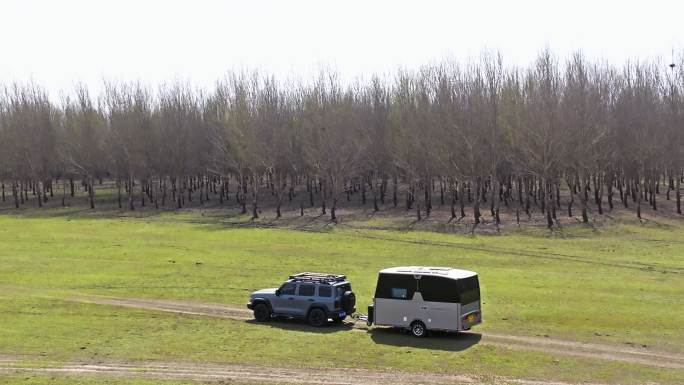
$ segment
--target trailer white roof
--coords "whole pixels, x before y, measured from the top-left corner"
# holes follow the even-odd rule
[[[441,276],[453,279],[458,279],[471,277],[477,275],[477,273],[472,271],[457,269],[446,267],[413,266],[405,266],[401,267],[394,267],[381,270],[380,273],[414,275],[430,275]]]

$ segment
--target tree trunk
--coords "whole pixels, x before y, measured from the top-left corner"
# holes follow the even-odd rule
[[[547,182],[546,178],[542,178],[541,183],[542,181],[541,189],[542,189],[541,193],[543,194],[542,202],[542,206],[546,208],[546,214],[547,226],[550,230],[553,226],[552,209],[549,204],[549,194],[547,190],[550,186],[550,183]]]
[[[128,198],[128,202],[129,210],[135,210],[133,194],[133,188],[134,178],[133,176],[129,176],[129,180],[128,187],[129,185]]]
[[[38,187],[36,190],[35,184],[41,183],[39,182],[35,182],[34,187],[34,191],[37,190],[37,197],[38,207],[41,208],[42,208],[43,204],[42,197],[43,189],[41,185],[38,185]]]
[[[428,179],[425,184],[424,189],[425,206],[426,218],[430,216],[432,206],[431,203],[431,190],[430,186],[431,184],[429,181],[432,179]]]
[[[602,177],[600,173],[599,174],[595,176],[594,183],[594,187],[595,199],[597,206],[599,215],[603,215],[602,201],[603,195],[603,185],[601,179]]]
[[[525,212],[528,217],[528,220],[531,219],[530,206],[530,195],[531,197],[530,187],[531,183],[527,180],[524,181],[525,191]]]
[[[281,214],[282,194],[281,183],[279,179],[280,178],[276,178],[278,179],[277,184],[278,182],[278,185],[275,192],[276,196],[276,218],[281,218]]]
[[[367,182],[363,181],[361,183],[361,189],[362,205],[365,205],[366,203],[366,183]]]
[[[451,199],[451,207],[450,205],[451,213],[451,217],[449,221],[451,222],[452,220],[456,218],[456,213],[455,209],[456,203],[456,193],[457,185],[451,181],[450,185]]]
[[[635,195],[638,195],[636,204],[637,204],[637,215],[638,219],[642,220],[641,213],[641,208],[642,194],[639,190],[641,189],[640,182],[639,180],[638,180],[634,182],[635,186]]]
[[[444,205],[445,201],[444,200],[444,183],[442,178],[440,176],[439,180],[440,192],[440,204],[443,205]]]
[[[259,184],[258,179],[256,175],[254,175],[254,178],[252,188],[252,220],[256,219],[259,217],[258,212],[258,192]]]
[[[480,178],[476,178],[475,185],[475,200],[473,208],[473,212],[474,220],[476,225],[480,223],[480,218],[481,216],[479,208],[481,195],[480,193],[481,183]]]
[[[326,192],[322,184],[321,186],[321,197],[322,195],[321,203],[321,207],[322,215],[325,215],[326,213]]]
[[[161,178],[159,178],[159,187],[158,185],[154,183],[154,179],[152,179],[152,198],[151,198],[154,203],[155,207],[155,209],[159,210],[159,206],[157,196],[158,196],[157,191],[158,188],[161,188]]]
[[[572,211],[572,207],[574,203],[574,192],[573,187],[574,183],[570,183],[571,177],[566,177],[566,182],[568,186],[569,190],[570,198],[567,205],[568,209],[568,217],[571,218],[573,217]]]
[[[678,177],[674,179],[676,179],[675,186],[675,191],[677,214],[682,214],[681,205],[681,201],[680,182],[680,178]]]
[[[122,187],[121,178],[119,177],[117,177],[116,184],[117,188],[117,192],[118,208],[121,209],[122,207],[122,190],[121,192]]]
[[[147,182],[143,180],[141,180],[140,199],[141,197],[141,207],[145,207],[145,196],[146,184]]]
[[[333,191],[332,201],[332,205],[330,211],[331,221],[333,222],[337,222],[336,212],[337,198],[337,193],[336,195]]]
[[[167,194],[167,184],[166,177],[162,178],[160,178],[161,188],[162,191],[161,192],[162,195],[161,200],[161,204],[162,208],[165,207],[166,198]]]
[[[396,207],[397,207],[398,201],[398,183],[396,174],[393,178],[393,206]]]
[[[578,178],[578,181],[581,187],[580,196],[582,215],[582,219],[583,223],[588,223],[587,206],[588,195],[587,191],[588,187],[588,183],[584,183],[581,179]]]
[[[12,192],[14,199],[15,204],[15,208],[19,209],[20,202],[19,204],[18,189],[17,183],[15,180],[12,184]]]
[[[654,178],[652,182],[651,196],[652,200],[652,208],[657,211],[657,202],[656,200],[659,193],[658,185],[659,185],[657,178]]]
[[[63,192],[61,201],[62,207],[65,207],[67,205],[65,204],[67,192],[66,179],[62,179]]]
[[[491,189],[490,196],[490,213],[493,219],[495,216],[495,195],[498,195],[498,187],[497,189],[498,180],[493,180],[495,179],[490,177],[490,191]]]
[[[310,207],[314,207],[314,194],[310,179],[309,178],[307,175],[307,189],[309,193],[309,197]]]
[[[209,195],[210,189],[210,178],[208,175],[205,179],[205,190],[204,188],[205,194],[204,201],[208,203],[210,199]],[[215,185],[214,187],[214,193],[215,191]]]
[[[501,225],[500,214],[500,207],[501,195],[498,193],[496,193],[492,198],[494,202],[494,213],[495,223],[497,227],[497,231],[498,230],[500,223]],[[493,183],[495,183],[494,187],[491,191],[496,191],[498,192],[500,189],[500,184],[498,180],[497,180]]]
[[[460,197],[459,201],[460,209],[460,218],[464,218],[466,215],[464,208],[465,204],[465,200],[464,189],[465,181],[460,181],[462,182],[456,182],[459,183],[458,187],[460,190]]]
[[[373,189],[373,198],[374,210],[375,212],[379,211],[378,200],[378,193],[377,188],[375,189]]]
[[[87,179],[87,184],[89,201],[90,209],[95,209],[94,198],[93,178],[94,177],[90,176]]]

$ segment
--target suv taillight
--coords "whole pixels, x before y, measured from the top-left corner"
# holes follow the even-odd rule
[[[340,302],[339,300],[335,300],[334,303],[335,308],[339,308],[340,306]]]

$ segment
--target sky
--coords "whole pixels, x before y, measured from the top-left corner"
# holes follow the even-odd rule
[[[465,62],[477,58],[484,50],[499,51],[509,65],[527,65],[547,46],[561,60],[574,51],[581,50],[590,58],[620,64],[629,59],[660,58],[669,63],[672,49],[681,53],[684,49],[684,1],[604,1],[598,0],[548,1],[434,1],[430,0],[354,1],[301,1],[120,0],[114,1],[92,0],[0,0],[0,83],[33,81],[45,87],[53,94],[82,82],[97,92],[105,81],[141,81],[151,85],[178,80],[191,82],[201,87],[208,87],[231,70],[259,70],[282,78],[309,79],[323,68],[336,70],[343,79],[369,78],[372,74],[388,75],[400,68],[409,69],[447,59]]]

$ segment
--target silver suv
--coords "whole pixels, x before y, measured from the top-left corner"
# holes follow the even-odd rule
[[[356,300],[350,284],[344,275],[305,272],[293,275],[278,288],[271,288],[259,290],[252,293],[247,307],[254,311],[254,318],[260,322],[268,321],[275,317],[284,317],[306,319],[312,326],[325,326],[331,318],[333,322],[340,322],[354,313]]]

